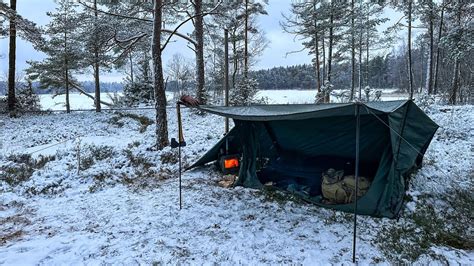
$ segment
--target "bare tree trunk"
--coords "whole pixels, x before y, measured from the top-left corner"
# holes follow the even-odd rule
[[[449,100],[449,104],[451,104],[455,105],[457,101],[457,95],[460,85],[459,87],[460,79],[459,81],[460,67],[460,60],[458,56],[456,56],[454,66],[454,70],[451,88],[451,91]],[[461,3],[457,3],[457,15],[456,13],[457,20],[457,24],[458,28],[460,26],[461,16],[461,7],[462,7]]]
[[[100,94],[100,80],[99,71],[100,71],[98,63],[94,63],[94,67],[93,68],[94,72],[95,88],[95,102],[96,112],[101,112],[101,106],[100,101],[101,103]]]
[[[238,65],[237,50],[237,46],[235,32],[234,30],[232,37],[232,44],[233,60],[233,64],[232,83],[232,89],[235,89],[236,77],[238,70]]]
[[[327,80],[330,81],[331,81],[331,77],[332,73],[331,74],[332,68],[332,59],[333,41],[333,23],[334,17],[332,13],[331,14],[330,18],[329,37],[328,56],[328,69]],[[332,10],[331,12],[333,12]]]
[[[69,71],[67,65],[68,65],[68,61],[66,58],[65,62],[66,66],[65,73],[65,83],[66,101],[66,109],[67,113],[70,113],[70,105],[69,88]]]
[[[365,80],[365,84],[366,86],[370,86],[369,83],[369,64],[370,54],[369,52],[370,48],[369,44],[370,32],[370,27],[367,23],[366,25],[366,63]],[[367,22],[370,20],[370,11],[369,4],[367,4]]]
[[[332,57],[333,41],[334,37],[333,35],[334,21],[334,17],[333,13],[334,11],[332,1],[331,4],[331,13],[330,18],[329,37],[328,57],[328,74],[327,79],[330,83],[331,82],[332,68]],[[330,92],[327,92],[325,96],[325,102],[328,103],[330,102]]]
[[[100,76],[99,55],[99,48],[97,42],[98,41],[95,41],[94,46],[94,67],[93,65],[94,70],[95,90],[95,102],[96,112],[101,112],[101,108],[100,89]],[[95,23],[96,31],[98,26],[97,24],[98,22],[98,17],[97,0],[94,0],[94,9]]]
[[[134,73],[133,60],[133,56],[131,50],[129,54],[130,68],[130,78],[132,83],[134,83]]]
[[[9,41],[9,58],[8,81],[8,100],[7,98],[8,105],[8,109],[11,113],[15,110],[16,106],[15,86],[16,64],[16,20],[14,16],[10,18],[9,33],[10,34]],[[10,8],[16,11],[17,4],[17,0],[10,0]]]
[[[160,150],[169,145],[168,134],[167,120],[165,87],[163,75],[162,61],[161,40],[162,16],[162,8],[163,0],[155,0],[154,7],[153,35],[152,40],[152,55],[153,59],[154,81],[155,104],[156,116],[156,136],[157,140],[156,145]]]
[[[318,35],[316,31],[315,36],[315,57],[316,63],[317,81],[317,91],[318,93],[321,92],[321,74],[319,54],[319,44]]]
[[[245,20],[244,39],[244,79],[247,80],[248,76],[249,67],[248,64],[248,29],[249,31],[248,24],[249,15],[248,10],[248,4],[249,4],[248,0],[245,0]]]
[[[207,100],[205,88],[205,75],[204,52],[204,31],[203,29],[204,25],[202,11],[202,0],[195,0],[194,5],[196,18],[195,16],[195,27],[194,32],[195,30],[196,44],[196,60],[197,90],[196,94],[197,98],[201,104],[206,104]]]
[[[451,91],[449,99],[449,104],[455,105],[457,101],[457,93],[459,89],[459,76],[460,68],[459,70],[460,65],[460,61],[457,57],[455,60],[453,78],[452,80]]]
[[[322,46],[323,54],[322,53],[323,61],[323,79],[322,85],[325,85],[327,76],[326,71],[327,73],[326,62],[326,57],[325,40],[325,32],[323,29],[322,34],[322,39],[321,37],[322,42]]]
[[[409,90],[409,99],[412,100],[414,92],[413,87],[413,78],[412,59],[412,42],[411,40],[412,36],[411,31],[412,33],[412,0],[408,0],[408,62]]]
[[[430,13],[429,22],[429,27],[428,32],[430,41],[429,44],[429,56],[427,64],[426,83],[427,88],[426,89],[429,95],[433,93],[433,69],[434,47],[434,23],[433,4],[432,0],[430,0],[429,4],[430,6],[430,10],[429,15]]]
[[[351,0],[351,85],[350,100],[351,102],[354,98],[355,90],[355,13],[354,15],[355,7],[354,9],[355,4],[355,0]]]
[[[423,65],[424,67],[424,47],[425,47],[424,43],[422,43],[420,49],[420,72],[421,70],[420,78],[420,82],[419,89],[417,89],[417,92],[421,92],[422,89],[424,85],[423,82],[424,78],[423,74],[424,70]]]
[[[68,60],[67,55],[68,57],[67,33],[65,30],[64,35],[64,50],[65,54],[64,58],[65,78],[65,91],[66,109],[67,113],[70,113],[70,108],[69,89],[69,77]]]
[[[366,86],[370,86],[369,82],[370,64],[370,55],[369,51],[370,51],[368,43],[369,43],[369,39],[367,36],[366,41],[367,42],[366,49],[366,65],[365,78],[365,82]]]
[[[437,40],[437,44],[436,61],[434,75],[434,84],[433,86],[434,94],[437,94],[438,90],[437,85],[438,87],[438,78],[439,68],[440,48],[440,42],[442,34],[442,31],[444,19],[444,2],[443,0],[442,7],[440,17],[440,22]]]
[[[314,8],[314,14],[315,18],[314,20],[315,34],[314,39],[315,37],[315,44],[314,42],[315,48],[315,57],[316,64],[317,88],[317,92],[320,93],[321,91],[321,80],[320,69],[319,50],[318,25],[317,20],[316,5],[316,1],[313,2]]]

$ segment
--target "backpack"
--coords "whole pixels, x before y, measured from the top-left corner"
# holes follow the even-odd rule
[[[345,204],[353,202],[355,198],[355,178],[353,175],[345,176],[343,170],[336,171],[332,168],[322,174],[322,192],[323,198],[327,200],[331,204]],[[370,186],[370,182],[367,178],[363,177],[359,177],[358,194],[358,198],[366,194]]]

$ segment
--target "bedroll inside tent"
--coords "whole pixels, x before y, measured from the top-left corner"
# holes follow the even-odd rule
[[[272,105],[236,107],[204,106],[198,107],[204,111],[233,119],[235,127],[190,168],[204,165],[217,160],[222,154],[239,154],[241,163],[236,184],[257,189],[270,182],[275,186],[292,192],[311,202],[321,206],[349,212],[354,212],[354,203],[340,204],[328,204],[323,199],[321,190],[322,174],[330,168],[344,170],[345,175],[353,175],[356,156],[356,118],[359,117],[359,175],[370,179],[370,186],[365,194],[358,199],[357,214],[394,218],[399,213],[407,187],[408,177],[413,170],[421,166],[423,156],[438,127],[424,112],[411,101],[390,101],[384,102],[334,104]]]

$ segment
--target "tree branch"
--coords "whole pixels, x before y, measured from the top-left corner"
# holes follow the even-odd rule
[[[220,6],[221,2],[220,1],[217,5],[208,12],[203,12],[199,14],[195,14],[195,15],[188,18],[182,22],[171,32],[170,31],[170,35],[166,41],[161,49],[162,52],[166,47],[170,41],[173,36],[176,35],[181,37],[184,38],[184,36],[187,37],[184,39],[186,39],[192,43],[195,47],[197,43],[193,40],[187,36],[183,35],[181,33],[181,36],[177,34],[178,29],[185,24],[190,20],[194,19],[196,17],[201,16],[205,17],[204,16],[212,14],[216,14],[214,11]]]
[[[80,3],[80,4],[88,9],[90,9],[98,12],[104,14],[117,17],[124,19],[129,19],[142,21],[151,23],[154,21],[151,19],[141,18],[130,16],[114,13],[113,13],[99,9],[96,9],[84,3],[80,0],[77,2]],[[164,5],[163,3],[163,5],[162,8]]]
[[[302,52],[303,51],[307,48],[303,47],[302,49],[294,51],[286,52],[284,58],[287,58],[288,56],[288,55]]]
[[[196,41],[191,38],[190,37],[185,35],[178,32],[177,31],[178,28],[174,29],[176,30],[162,29],[161,32],[169,33],[170,35],[167,40],[167,41],[163,47],[162,48],[163,51],[164,49],[170,40],[173,35],[175,35],[184,39],[191,43],[195,46],[197,45]]]
[[[95,97],[83,90],[80,86],[76,84],[71,82],[70,85],[75,89],[86,96],[94,100],[94,104],[96,100]],[[114,106],[113,105],[109,103],[105,102],[101,100],[100,103],[110,107]]]
[[[143,33],[129,38],[125,40],[118,40],[115,34],[114,39],[120,48],[124,49],[124,51],[111,63],[115,63],[122,58],[122,57],[130,52],[135,44],[139,42],[140,40],[148,35],[147,33]],[[131,43],[125,46],[122,46],[119,44],[124,43],[128,43],[126,42],[131,42]]]

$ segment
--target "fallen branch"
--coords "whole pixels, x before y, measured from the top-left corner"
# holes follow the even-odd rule
[[[96,98],[82,89],[79,85],[76,84],[71,82],[70,85],[75,89],[86,96],[94,100],[94,105],[96,101]],[[110,107],[114,106],[113,105],[109,103],[105,102],[101,100],[100,103]]]

